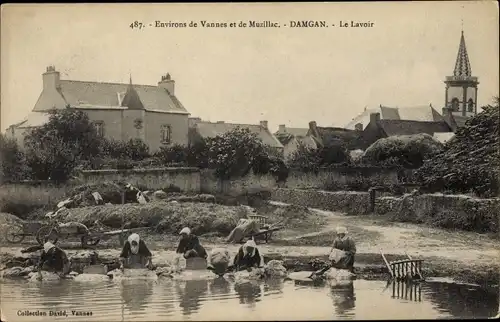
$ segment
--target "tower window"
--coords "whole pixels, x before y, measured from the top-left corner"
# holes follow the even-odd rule
[[[453,111],[458,111],[459,109],[459,101],[456,97],[451,100],[451,107]]]
[[[169,125],[162,125],[161,128],[160,133],[161,131],[161,143],[165,144],[169,144],[171,140],[171,126]]]
[[[100,137],[104,137],[104,122],[102,121],[95,121],[94,120],[93,125],[96,130],[98,136]]]
[[[468,107],[467,111],[472,113],[473,111],[474,113],[474,103],[472,99],[473,98],[469,99],[467,105]]]

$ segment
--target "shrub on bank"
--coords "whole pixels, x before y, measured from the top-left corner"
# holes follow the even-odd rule
[[[426,192],[443,192],[447,191],[455,193],[473,193],[481,197],[488,197],[497,196],[500,191],[498,180],[500,173],[499,123],[499,107],[497,98],[496,105],[483,107],[483,111],[467,120],[465,126],[457,129],[454,138],[446,143],[444,151],[426,162],[417,172],[417,178]]]

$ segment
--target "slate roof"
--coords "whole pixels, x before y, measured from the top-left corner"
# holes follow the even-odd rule
[[[293,136],[303,137],[306,136],[309,130],[308,128],[290,128],[286,127],[284,132],[278,130],[275,134],[276,135],[290,134]]]
[[[425,106],[401,107],[402,108],[381,106],[375,108],[367,109],[362,113],[357,116],[346,125],[344,128],[354,130],[356,123],[362,123],[364,128],[370,123],[370,114],[375,113],[380,113],[380,120],[405,120],[429,122],[432,121],[443,121],[444,119],[442,115],[429,105]]]
[[[256,134],[263,142],[263,143],[272,147],[283,148],[282,143],[268,130],[264,128],[259,125],[241,124],[225,123],[218,123],[206,122],[202,121],[195,124],[194,128],[199,135],[204,138],[211,137],[215,137],[218,135],[222,135],[225,133],[237,128],[237,127],[244,128],[248,128],[251,132]]]
[[[290,134],[284,133],[280,132],[282,133],[275,133],[274,135],[280,142],[283,146],[287,145],[287,144],[295,138],[296,137]]]
[[[364,148],[364,143],[362,135],[362,132],[358,131],[341,128],[333,127],[316,127],[321,140],[320,144],[326,145],[333,140],[337,140],[341,141],[345,144],[350,151],[351,149]]]
[[[123,109],[121,103],[130,84],[82,81],[68,80],[60,80],[60,87],[59,91],[65,101],[73,107],[95,109]],[[149,85],[136,85],[132,85],[145,109],[150,111],[165,112],[188,114],[188,112],[176,97],[172,95],[165,89],[161,87]]]
[[[398,120],[380,120],[379,122],[380,128],[384,131],[387,136],[404,135],[412,135],[424,133],[431,135],[437,132],[450,132],[451,129],[447,123],[443,121],[441,122],[424,122],[420,121]]]

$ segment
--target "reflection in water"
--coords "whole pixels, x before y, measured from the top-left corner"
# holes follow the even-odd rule
[[[332,297],[335,310],[338,316],[346,317],[354,315],[354,311],[356,298],[354,292],[354,288],[353,281],[351,280],[338,284],[330,285],[330,293]]]
[[[298,287],[291,281],[270,280],[266,281],[250,281],[238,284],[231,280],[213,279],[207,280],[176,281],[168,279],[156,282],[143,280],[117,280],[95,283],[70,281],[29,283],[25,281],[1,281],[2,312],[13,321],[18,321],[17,310],[93,310],[93,317],[71,318],[72,321],[90,321],[171,320],[178,321],[187,319],[189,314],[192,319],[202,319],[208,312],[211,320],[222,320],[235,319],[235,315],[250,320],[272,320],[277,318],[281,312],[286,312],[288,317],[304,318],[303,310],[308,310],[318,319],[330,318],[339,319],[357,318],[362,319],[380,319],[397,317],[410,319],[421,318],[429,319],[438,318],[494,317],[498,308],[498,292],[491,293],[473,286],[426,282],[419,284],[407,285],[403,283],[387,284],[387,293],[381,293],[387,283],[380,281],[347,281],[341,285],[329,285],[318,287],[311,284]],[[221,301],[228,306],[229,310],[216,310],[221,307]],[[389,289],[394,286],[392,298]],[[51,321],[52,317],[47,317],[46,321]]]
[[[283,293],[284,281],[283,279],[267,279],[264,285],[264,292],[266,296],[269,293]]]
[[[176,291],[179,297],[179,305],[183,310],[183,315],[189,315],[190,313],[198,311],[201,305],[200,302],[201,302],[200,298],[206,294],[208,290],[208,280],[189,280],[187,281],[178,281],[175,286]]]
[[[240,304],[247,304],[255,307],[255,303],[260,301],[261,290],[259,282],[255,281],[246,281],[244,282],[235,283],[234,288],[235,292],[239,295]]]
[[[231,290],[230,289],[230,283],[223,277],[217,277],[210,281],[209,284],[210,293],[213,295],[222,295],[229,294]]]
[[[123,280],[121,283],[121,295],[125,305],[132,311],[141,311],[146,307],[149,300],[153,292],[153,288],[155,281],[147,280],[142,281],[138,282],[137,280]]]
[[[447,283],[424,283],[426,299],[437,305],[438,309],[444,312],[449,312],[452,316],[464,318],[481,318],[492,317],[496,315],[499,305],[499,298],[498,289],[494,289],[486,290],[471,286]]]
[[[402,299],[411,301],[415,301],[422,302],[422,288],[420,283],[414,283],[402,281],[392,281],[392,298]]]

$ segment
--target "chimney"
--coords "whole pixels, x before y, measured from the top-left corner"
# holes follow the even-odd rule
[[[160,87],[166,89],[170,94],[171,95],[175,95],[175,81],[171,79],[171,77],[169,73],[167,73],[167,74],[161,77],[161,81],[158,83],[158,87]]]
[[[279,125],[279,132],[284,132],[282,133],[286,132],[286,127],[283,123],[282,125]]]
[[[43,82],[43,89],[46,90],[54,90],[60,88],[60,74],[57,70],[56,72],[55,66],[51,65],[46,68],[46,72],[42,74]]]
[[[362,123],[358,123],[356,124],[355,125],[355,130],[358,131],[363,131],[363,125]]]
[[[260,126],[265,129],[267,130],[268,128],[268,121],[264,120],[265,121],[260,121]]]
[[[380,113],[371,113],[370,116],[370,123],[378,123],[376,122],[380,121]]]

